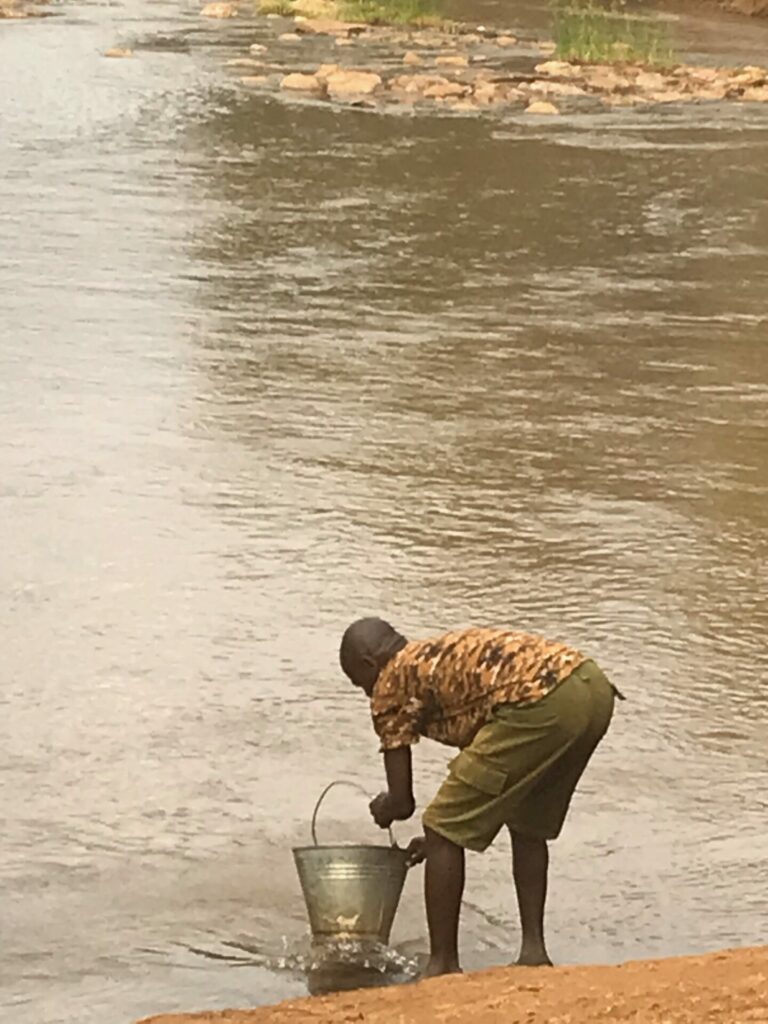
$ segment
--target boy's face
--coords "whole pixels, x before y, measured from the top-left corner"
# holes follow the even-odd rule
[[[356,651],[349,653],[342,668],[355,687],[362,689],[370,697],[379,673],[378,666],[373,658]]]

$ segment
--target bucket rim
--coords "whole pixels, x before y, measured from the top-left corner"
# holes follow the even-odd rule
[[[374,850],[401,855],[405,855],[406,850],[398,846],[393,846],[378,844],[342,843],[334,844],[322,844],[301,846],[292,848],[293,854],[315,851],[329,851]]]

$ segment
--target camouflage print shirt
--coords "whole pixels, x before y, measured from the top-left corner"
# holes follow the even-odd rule
[[[532,704],[546,696],[587,658],[564,644],[524,633],[485,628],[470,628],[423,641],[408,642],[381,670],[371,697],[371,709],[374,727],[381,741],[381,750],[386,751],[414,744],[422,736],[453,746],[466,747],[479,729],[488,720],[494,707],[504,703]]]

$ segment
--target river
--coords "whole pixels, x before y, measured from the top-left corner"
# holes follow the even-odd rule
[[[307,927],[289,848],[306,841],[313,804],[324,782],[345,777],[376,793],[382,777],[365,703],[339,676],[337,638],[354,616],[382,613],[411,637],[466,623],[496,623],[562,636],[596,656],[628,697],[583,783],[553,860],[549,923],[552,956],[569,963],[671,954],[765,941],[768,500],[768,117],[763,109],[738,105],[608,113],[533,124],[520,119],[384,115],[269,99],[238,89],[221,65],[267,32],[263,21],[203,22],[193,4],[124,0],[62,6],[45,20],[0,23],[0,488],[4,534],[0,619],[4,640],[0,720],[1,815],[0,1016],[17,1024],[122,1024],[145,1012],[266,1002],[307,990],[299,966]],[[462,940],[467,967],[506,962],[517,940],[506,846],[471,860]],[[748,44],[765,52],[766,26],[711,16],[682,23],[698,59],[749,59]],[[362,798],[339,790],[320,823],[323,838],[376,839]],[[406,889],[394,939],[407,952],[425,948],[418,877]],[[416,752],[417,795],[422,807],[440,779],[447,753],[425,742]],[[103,48],[130,43],[134,60],[104,60]]]

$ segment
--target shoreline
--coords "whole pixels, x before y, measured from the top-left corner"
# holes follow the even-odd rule
[[[726,950],[699,956],[628,962],[617,966],[587,966],[544,968],[503,967],[394,987],[349,991],[327,996],[311,996],[261,1008],[162,1014],[143,1019],[138,1024],[332,1024],[363,1021],[367,1024],[454,1024],[467,1021],[478,1024],[630,1024],[757,1024],[768,1020],[768,946]]]

